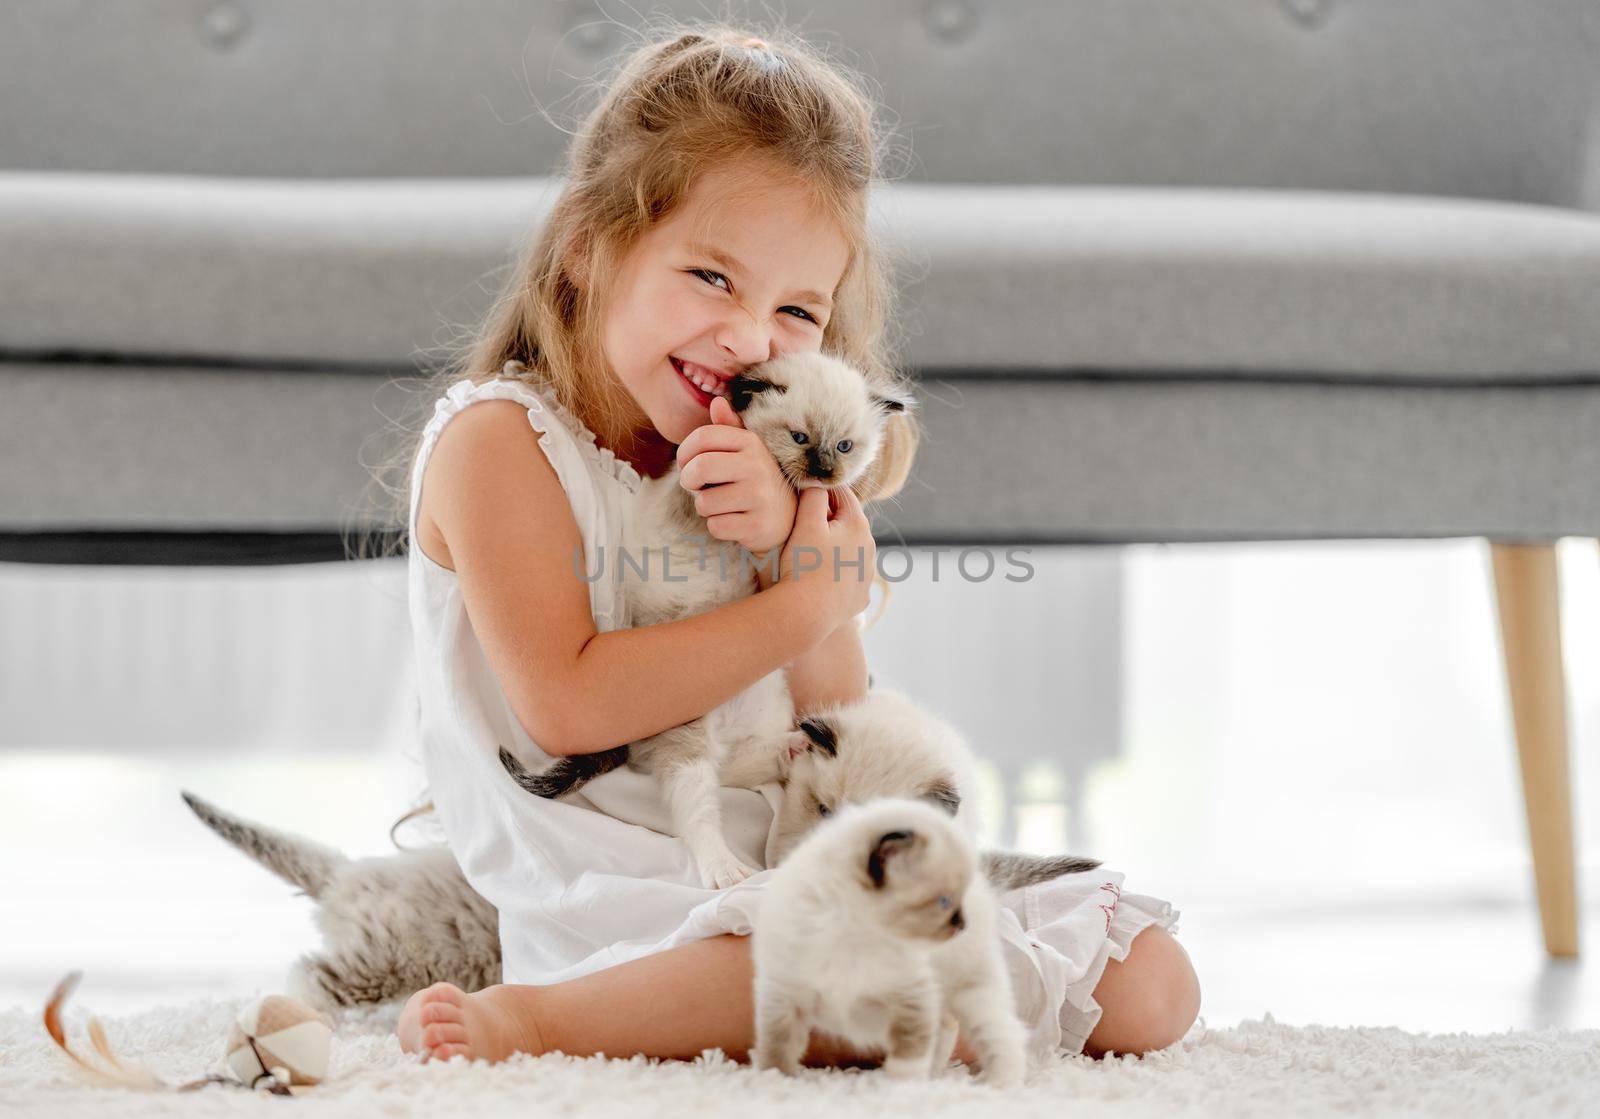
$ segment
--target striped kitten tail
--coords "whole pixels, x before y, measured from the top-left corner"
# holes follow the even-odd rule
[[[184,789],[180,795],[198,817],[229,843],[314,899],[319,899],[337,872],[350,862],[344,854],[322,844],[234,817]]]
[[[981,858],[985,877],[996,889],[1009,890],[1053,880],[1062,876],[1094,869],[1101,865],[1100,861],[1064,855],[1039,856],[1012,852],[983,852]]]
[[[500,761],[510,776],[525,790],[533,795],[548,799],[561,797],[577,790],[594,778],[614,770],[627,762],[630,748],[624,745],[595,753],[562,757],[540,773],[530,773],[504,746],[499,749]]]

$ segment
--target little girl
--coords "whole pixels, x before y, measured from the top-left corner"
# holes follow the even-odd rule
[[[438,815],[467,879],[499,911],[504,983],[470,995],[443,983],[412,996],[396,1028],[405,1051],[500,1060],[514,1052],[692,1057],[713,1046],[742,1059],[754,1040],[752,969],[748,938],[765,875],[721,892],[705,890],[649,775],[620,769],[558,803],[531,797],[507,778],[496,755],[502,745],[531,768],[641,739],[705,714],[774,670],[785,668],[798,713],[864,697],[869,682],[856,619],[866,608],[876,552],[857,494],[808,489],[798,500],[771,456],[724,400],[727,379],[780,353],[826,349],[850,361],[887,392],[901,390],[882,342],[889,284],[868,235],[867,194],[876,164],[872,104],[849,78],[797,39],[775,43],[714,27],[636,49],[573,141],[565,185],[538,239],[422,434],[411,473],[409,591],[422,704],[424,761]],[[1141,1052],[1178,1041],[1196,1017],[1200,993],[1186,955],[1167,932],[1176,918],[1165,902],[1120,892],[1121,874],[1099,871],[1006,896],[1007,946],[1020,1015],[1038,1051]],[[612,576],[630,499],[643,475],[659,476],[676,461],[712,536],[779,559],[776,581],[765,563],[758,593],[694,618],[634,629]],[[747,865],[761,867],[777,799],[771,788],[720,791],[729,844]],[[860,497],[889,496],[905,481],[917,440],[913,421],[896,415]],[[793,563],[803,548],[865,560],[861,567]],[[859,1059],[815,1039],[813,1061]]]

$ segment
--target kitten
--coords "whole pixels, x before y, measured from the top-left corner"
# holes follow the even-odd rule
[[[946,1068],[959,1027],[977,1049],[984,1080],[1001,1088],[1020,1085],[1026,1068],[1025,1033],[1013,1009],[1010,982],[1001,957],[997,905],[965,829],[945,812],[924,800],[882,799],[841,810],[801,841],[775,873],[755,921],[756,1021],[755,1066],[796,1074],[813,1028],[831,1034],[861,1049],[885,1050],[884,1071],[897,1079],[921,1079]]]
[[[325,845],[236,818],[185,790],[183,799],[200,819],[236,847],[318,902],[314,918],[328,951],[301,955],[291,967],[286,992],[320,1011],[403,998],[442,979],[470,992],[501,982],[501,960],[497,910],[469,886],[448,848],[434,847],[388,856],[353,860]]]
[[[974,758],[962,737],[950,724],[895,690],[878,688],[856,703],[835,705],[814,713],[789,734],[780,756],[780,780],[783,792],[767,862],[777,866],[818,823],[846,806],[884,797],[911,797],[929,800],[957,819],[971,838],[979,828],[969,794],[974,788]],[[1066,855],[1038,856],[1006,852],[983,852],[981,860],[986,879],[999,890],[1014,889],[1097,868],[1100,862]]]
[[[706,888],[730,887],[755,872],[735,857],[722,834],[718,786],[753,787],[777,779],[779,755],[773,744],[793,727],[793,704],[781,669],[702,717],[630,745],[560,759],[540,773],[529,773],[507,749],[500,749],[501,764],[525,790],[546,798],[562,796],[623,763],[657,774],[678,835],[688,844]],[[782,356],[726,383],[727,397],[747,429],[758,435],[794,488],[851,486],[859,482],[877,455],[888,416],[907,407],[907,400],[874,392],[860,371],[828,355],[809,353]],[[623,547],[632,564],[618,557],[617,569],[636,626],[648,626],[699,614],[757,592],[756,571],[739,544],[711,539],[695,507],[695,494],[681,487],[676,463],[661,478],[643,478]]]

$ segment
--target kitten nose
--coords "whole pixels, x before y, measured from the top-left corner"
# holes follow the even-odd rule
[[[965,925],[964,918],[960,909],[958,907],[951,916],[949,923],[952,928],[958,931],[964,929]]]
[[[809,477],[824,478],[829,477],[833,472],[833,460],[831,455],[824,455],[812,447],[807,452],[807,473]]]

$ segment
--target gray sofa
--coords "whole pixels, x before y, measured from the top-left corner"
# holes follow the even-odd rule
[[[1548,949],[1575,954],[1578,933],[1552,541],[1600,529],[1600,7],[1587,0],[1230,0],[1071,0],[984,4],[973,0],[791,3],[790,23],[844,49],[878,83],[913,157],[879,199],[879,221],[901,258],[908,363],[924,381],[925,448],[911,486],[877,515],[882,538],[912,542],[1099,542],[1473,536],[1491,540]],[[392,381],[430,363],[486,305],[521,239],[550,203],[565,136],[555,124],[582,110],[581,80],[627,40],[630,6],[500,0],[132,0],[117,4],[9,0],[0,24],[0,559],[79,562],[240,562],[341,556],[338,532],[358,522],[389,417],[415,405]],[[702,4],[664,5],[693,18]]]

